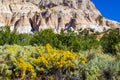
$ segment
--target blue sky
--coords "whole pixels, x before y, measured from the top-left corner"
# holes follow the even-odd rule
[[[100,11],[103,16],[109,19],[114,20],[120,22],[120,0],[91,0],[95,5],[99,11]]]

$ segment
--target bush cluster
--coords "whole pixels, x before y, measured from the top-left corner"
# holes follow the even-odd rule
[[[69,30],[67,33],[63,30],[62,29],[60,34],[56,34],[50,29],[42,30],[31,35],[32,34],[17,34],[16,31],[11,32],[9,26],[5,26],[7,27],[0,27],[0,45],[8,44],[10,45],[14,44],[23,45],[34,45],[32,46],[39,45],[37,46],[42,45],[43,45],[43,46],[47,44],[49,44],[53,47],[60,49],[67,50],[71,51],[76,52],[84,51],[94,49],[92,48],[97,48],[98,46],[102,46],[103,52],[105,53],[109,53],[115,55],[119,53],[119,49],[118,51],[120,40],[119,29],[108,30],[102,33],[97,32],[93,32],[95,31],[91,29],[87,29],[81,30],[83,29],[79,30],[76,34],[74,31]],[[102,35],[100,34],[104,34],[102,38],[98,39],[97,35]]]
[[[39,46],[35,47],[29,46],[22,46],[14,45],[8,46],[10,45],[0,46],[1,50],[0,56],[4,58],[0,59],[0,77],[3,77],[1,78],[6,80],[21,79],[30,79],[35,80],[37,78],[39,79],[48,76],[48,79],[52,80],[56,80],[60,75],[62,79],[63,74],[64,76],[65,74],[64,78],[71,78],[71,77],[76,74],[74,73],[76,70],[79,71],[81,70],[83,65],[85,65],[86,61],[86,55],[84,54],[80,54],[68,51],[55,49],[53,48],[48,44],[45,46]],[[54,79],[50,79],[50,76],[51,78],[53,74],[56,77]],[[70,75],[69,76],[69,77],[66,76]]]
[[[29,45],[29,44],[31,37],[29,34],[17,34],[16,31],[11,32],[10,29],[10,27],[8,26],[4,26],[6,27],[0,27],[0,45],[4,45],[7,44],[11,45],[15,44],[22,45]]]
[[[26,45],[45,45],[49,43],[51,45],[56,48],[61,49],[77,52],[79,52],[81,50],[85,51],[86,50],[90,50],[92,48],[98,47],[99,43],[99,41],[97,39],[97,35],[95,34],[88,34],[92,31],[88,30],[82,30],[77,33],[74,32],[70,30],[66,33],[65,33],[64,29],[63,31],[62,29],[60,34],[56,34],[50,29],[42,30],[38,32],[36,32],[32,35],[28,34],[17,34],[15,31],[11,32],[9,28],[10,27],[5,27],[0,29],[5,29],[0,31],[0,36],[1,40],[0,41],[0,45],[8,44],[13,45],[11,44]]]
[[[117,48],[120,46],[118,45],[120,42],[120,40],[119,29],[113,29],[115,30],[110,30],[106,31],[104,35],[101,40],[101,45],[103,49],[104,52],[106,53],[110,53],[116,55],[118,52]]]
[[[31,35],[32,34],[19,34],[15,31],[11,32],[9,26],[5,26],[7,27],[0,27],[0,75],[0,79],[9,80],[18,79],[18,80],[22,79],[45,80],[119,80],[120,78],[120,40],[119,29],[115,29],[109,30],[106,31],[101,33],[97,32],[93,32],[95,31],[91,29],[83,29],[85,30],[80,29],[76,34],[74,31],[68,30],[67,34],[63,29],[60,34],[56,34],[50,29],[42,30]],[[81,52],[85,53],[87,54],[81,54]],[[104,35],[101,37],[99,36]],[[13,45],[16,44],[18,45]]]
[[[96,54],[91,56],[94,57],[90,59],[84,67],[83,74],[85,76],[85,80],[119,80],[120,78],[120,60],[115,57],[111,55],[105,54]]]
[[[73,79],[82,80],[119,80],[120,76],[120,60],[118,59],[114,56],[106,54],[99,53],[99,49],[101,48],[95,48],[97,49],[95,54],[91,52],[90,52],[89,56],[88,54],[69,52],[71,51],[60,50],[53,48],[48,44],[45,46],[35,46],[37,47],[31,46],[24,46],[12,45],[8,45],[0,46],[0,57],[3,57],[1,58],[0,59],[0,76],[2,80],[14,80],[12,79],[19,80],[23,79],[42,80],[58,80],[56,79],[63,80],[75,80]],[[86,51],[85,53],[87,53]]]

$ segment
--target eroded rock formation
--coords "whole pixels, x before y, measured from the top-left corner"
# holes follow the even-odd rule
[[[59,33],[61,29],[67,30],[71,28],[74,30],[77,30],[81,28],[92,28],[96,30],[97,31],[103,31],[104,28],[115,28],[120,26],[120,23],[111,20],[105,19],[107,18],[102,17],[101,13],[96,9],[93,3],[89,0],[0,0],[0,26],[2,26],[9,25],[11,28],[11,30],[17,30],[18,33],[30,33],[36,31],[40,31],[38,30],[50,28],[54,30],[54,32]]]

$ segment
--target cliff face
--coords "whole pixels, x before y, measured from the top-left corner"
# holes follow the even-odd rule
[[[42,29],[51,28],[55,31],[53,32],[59,33],[62,28],[66,30],[70,29],[77,30],[81,28],[92,28],[96,30],[97,31],[103,31],[104,28],[115,28],[120,26],[120,23],[106,19],[107,18],[102,17],[101,13],[96,9],[93,3],[89,0],[0,0],[0,26],[4,26],[7,25],[11,26],[11,30],[17,30],[18,33],[31,33]]]

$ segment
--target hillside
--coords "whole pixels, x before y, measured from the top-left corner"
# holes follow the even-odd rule
[[[90,0],[0,0],[0,80],[120,80],[120,27],[119,29],[120,23],[108,19],[101,15],[101,14]]]
[[[76,31],[80,29],[81,28],[91,28],[96,30],[97,31],[103,31],[104,29],[113,28],[119,27],[120,23],[106,19],[101,14],[96,8],[93,3],[89,0],[16,0],[0,0],[0,26],[4,26],[7,25],[11,26],[11,30],[17,30],[18,33],[31,33],[38,30],[50,28],[54,30],[54,32],[59,33],[61,29],[69,30],[70,28]]]

